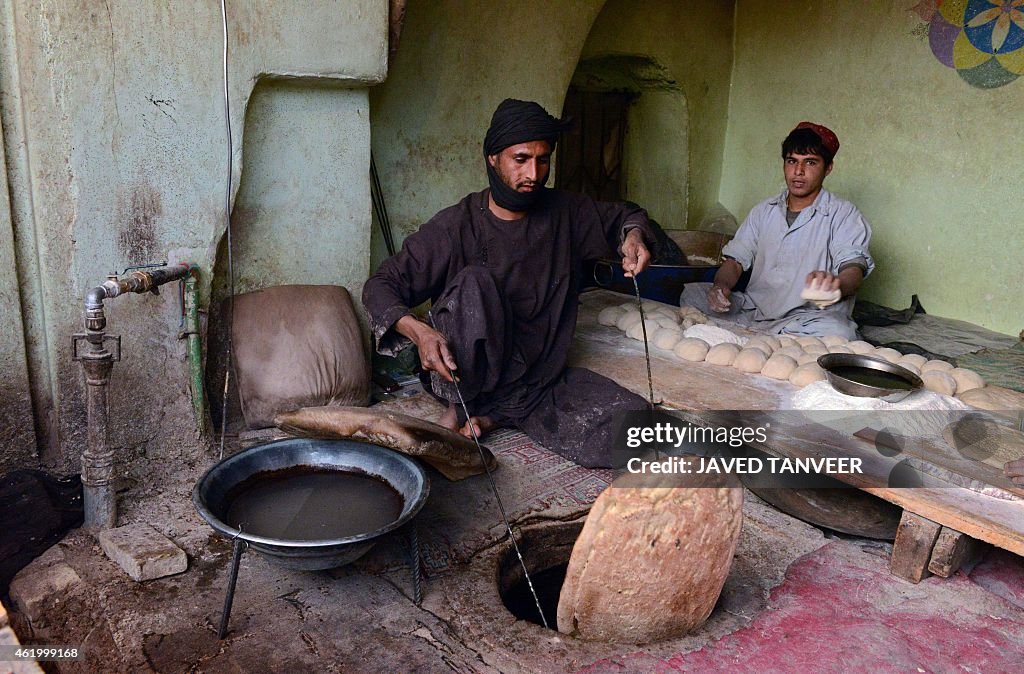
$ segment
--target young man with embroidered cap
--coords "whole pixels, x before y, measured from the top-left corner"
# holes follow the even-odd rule
[[[649,265],[652,236],[645,210],[623,204],[602,203],[585,196],[546,188],[552,151],[567,123],[550,116],[538,103],[508,99],[497,107],[484,141],[483,152],[489,187],[442,211],[406,239],[400,252],[386,261],[364,286],[363,299],[379,352],[388,356],[415,342],[423,369],[430,372],[433,391],[450,405],[441,423],[470,436],[472,423],[480,434],[500,425],[519,428],[541,444],[584,466],[608,466],[612,447],[612,414],[617,411],[646,409],[645,401],[608,379],[584,369],[565,367],[576,320],[582,262],[620,253],[625,271],[637,275]],[[433,326],[415,318],[409,309],[429,299],[432,303]],[[466,419],[448,369],[453,370],[471,416]]]
[[[825,126],[803,121],[782,142],[782,156],[786,189],[754,207],[731,241],[722,250],[725,259],[712,284],[689,284],[679,301],[757,331],[812,336],[840,335],[850,340],[857,339],[856,326],[851,317],[857,289],[875,266],[869,251],[871,228],[856,207],[823,188],[824,179],[831,173],[840,142],[834,133]],[[752,270],[745,292],[732,291],[744,271]]]

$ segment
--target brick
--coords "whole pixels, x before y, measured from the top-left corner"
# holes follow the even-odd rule
[[[106,555],[123,569],[134,581],[145,581],[181,573],[187,570],[187,555],[170,540],[145,523],[138,523],[100,532],[98,536],[99,542]]]
[[[56,562],[42,569],[31,566],[27,567],[15,577],[10,586],[9,594],[17,610],[33,621],[38,621],[48,608],[59,601],[70,589],[79,584],[81,580],[77,573],[66,562]]]

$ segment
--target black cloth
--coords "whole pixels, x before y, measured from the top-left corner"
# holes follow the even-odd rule
[[[917,295],[913,294],[911,300],[911,304],[907,309],[898,310],[857,298],[851,318],[860,326],[885,326],[897,324],[908,324],[916,314],[927,313],[921,304]]]
[[[563,419],[556,405],[576,394],[558,386],[572,386],[564,371],[577,317],[578,294],[584,261],[610,256],[628,229],[641,227],[650,246],[651,236],[644,210],[623,205],[597,202],[585,196],[550,189],[538,207],[519,220],[507,221],[495,217],[487,207],[487,190],[469,195],[458,204],[442,211],[405,240],[400,254],[386,260],[364,286],[363,299],[379,353],[391,355],[410,343],[392,328],[413,307],[429,299],[433,303],[437,328],[448,338],[458,364],[461,387],[471,414],[489,416],[499,424],[519,427],[550,449],[572,458],[585,452],[568,438],[570,429],[579,437],[589,435],[591,418],[578,414],[575,421],[552,423],[550,415]],[[607,380],[607,392],[579,403],[606,410],[626,399],[643,410],[644,401]],[[528,431],[550,428],[552,447]],[[436,392],[450,401],[458,397],[439,385]],[[530,426],[528,419],[536,413],[547,421]]]
[[[486,172],[494,200],[500,206],[514,212],[523,212],[536,206],[543,197],[548,176],[531,192],[519,192],[505,183],[487,158],[498,153],[510,146],[533,141],[547,141],[553,153],[559,136],[570,124],[550,115],[538,103],[506,98],[495,110],[483,144]]]

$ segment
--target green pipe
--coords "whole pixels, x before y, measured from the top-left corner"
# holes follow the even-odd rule
[[[200,331],[196,268],[193,266],[193,273],[185,279],[184,303],[185,307],[185,330],[188,340],[187,348],[191,383],[192,398],[196,427],[200,436],[204,435],[205,427],[205,411],[204,376],[202,360],[201,338]]]

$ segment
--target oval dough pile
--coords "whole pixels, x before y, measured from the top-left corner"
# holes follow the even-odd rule
[[[738,354],[733,362],[733,367],[739,371],[751,374],[760,373],[768,358],[760,349],[744,349]]]
[[[692,338],[683,338],[678,342],[674,348],[675,355],[684,361],[699,362],[704,360],[710,348],[707,342],[700,339]]]
[[[784,355],[772,355],[766,362],[761,371],[765,376],[780,380],[788,380],[790,376],[797,367],[797,363],[794,359]]]
[[[661,328],[655,332],[650,343],[659,348],[671,351],[682,338],[682,332],[677,328]]]
[[[881,358],[891,363],[896,363],[903,357],[902,353],[894,349],[886,347],[875,349],[875,351],[870,355]]]
[[[937,370],[922,371],[921,378],[926,389],[941,394],[951,396],[956,392],[956,381],[948,372]]]
[[[948,372],[953,369],[953,365],[948,362],[940,360],[928,360],[920,369],[922,373],[933,371]]]
[[[613,306],[603,309],[598,315],[598,320],[599,324],[607,326],[616,326],[617,321],[628,311],[620,306]]]
[[[955,379],[957,393],[962,393],[976,389],[984,388],[986,384],[982,377],[972,370],[964,368],[954,368],[948,372]]]
[[[808,362],[808,363],[800,365],[792,372],[789,378],[789,382],[794,385],[802,388],[816,381],[822,380],[826,378],[825,371],[815,362]]]
[[[731,366],[741,349],[738,345],[730,343],[721,343],[710,348],[704,360],[710,364],[722,366]]]

